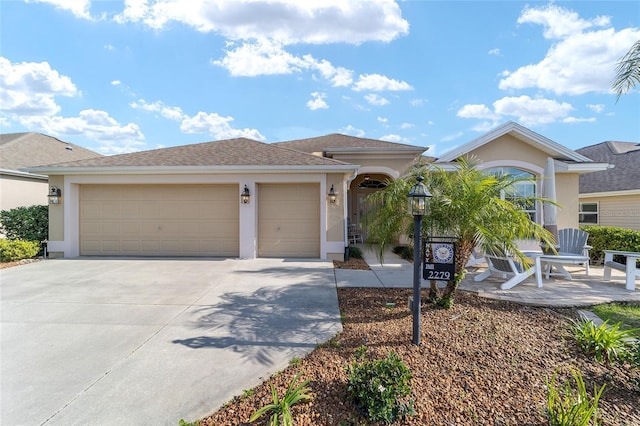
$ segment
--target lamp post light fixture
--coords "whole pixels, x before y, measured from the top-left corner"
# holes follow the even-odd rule
[[[332,204],[336,204],[337,199],[337,195],[334,189],[334,185],[332,183],[330,190],[328,194],[329,202]]]
[[[416,345],[420,345],[420,316],[421,302],[420,298],[421,290],[420,270],[421,264],[421,238],[422,216],[427,213],[427,205],[428,199],[432,196],[422,182],[425,179],[421,176],[416,177],[417,183],[412,187],[408,194],[409,202],[409,211],[414,217],[414,248],[413,265],[414,269],[413,274],[413,301],[412,305],[413,321],[413,334],[412,343]]]
[[[241,194],[241,203],[244,204],[249,204],[250,200],[250,194],[249,189],[245,183],[244,188]]]
[[[62,193],[61,194],[61,189],[55,186],[51,186],[49,191],[48,198],[49,204],[59,204]]]

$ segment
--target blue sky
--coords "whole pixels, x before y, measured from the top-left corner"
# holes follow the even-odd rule
[[[640,1],[587,1],[553,2],[487,1],[219,0],[136,0],[118,1],[62,0],[1,1],[0,6],[0,124],[2,133],[37,131],[107,154],[112,154],[240,137],[272,142],[339,133],[430,147],[428,154],[438,156],[481,135],[506,121],[515,121],[573,150],[608,140],[640,141],[640,87],[617,100],[610,88],[617,62],[640,37]]]

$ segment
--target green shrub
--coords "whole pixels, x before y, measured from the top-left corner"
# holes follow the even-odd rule
[[[586,354],[594,356],[598,362],[619,360],[627,357],[630,350],[633,344],[633,337],[640,329],[620,329],[621,322],[609,326],[607,320],[598,327],[590,320],[580,319],[571,322],[570,329],[577,342],[580,347]]]
[[[576,385],[575,391],[568,380],[564,385],[556,387],[557,371],[553,374],[551,381],[546,382],[548,392],[547,401],[547,414],[549,418],[549,422],[551,426],[587,426],[591,424],[598,424],[598,404],[605,387],[604,383],[599,389],[594,384],[593,397],[588,395],[581,371],[572,369],[571,372]]]
[[[41,248],[40,242],[36,241],[10,240],[0,239],[0,261],[7,262],[31,258],[37,255]]]
[[[408,246],[404,245],[400,245],[402,246],[395,246],[392,250],[392,252],[396,254],[402,258],[406,260],[412,261],[413,259],[414,252],[413,251],[413,247]]]
[[[597,226],[588,225],[579,228],[589,233],[588,244],[593,247],[590,251],[590,260],[595,264],[602,264],[604,259],[603,249],[640,252],[640,231],[621,228]],[[624,263],[623,258],[614,257],[614,260]]]
[[[353,246],[349,246],[348,248],[348,252],[349,258],[362,259],[363,259],[363,255],[362,250],[358,247]]]
[[[370,421],[375,422],[381,421],[388,424],[404,418],[408,415],[413,415],[413,401],[404,402],[411,392],[410,384],[411,376],[410,371],[401,360],[391,351],[385,359],[369,361],[355,362],[347,368],[348,378],[348,391],[352,399],[357,406],[365,411]],[[364,350],[358,349],[359,358],[364,355]]]
[[[279,426],[281,421],[283,426],[293,426],[293,419],[290,408],[297,403],[303,401],[308,401],[312,399],[310,393],[311,389],[307,387],[309,380],[305,380],[296,387],[294,387],[300,375],[296,375],[290,383],[282,399],[279,398],[275,387],[271,385],[273,403],[267,405],[258,410],[250,417],[249,422],[253,422],[266,413],[272,413],[269,422],[269,426]]]
[[[19,207],[9,210],[4,210],[0,211],[0,230],[5,234],[8,239],[15,239],[40,242],[48,239],[48,205],[34,205],[29,207]]]

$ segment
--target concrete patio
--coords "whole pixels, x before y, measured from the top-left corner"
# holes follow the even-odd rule
[[[474,282],[473,277],[485,269],[487,264],[481,263],[468,269],[468,274],[460,285],[459,290],[475,292],[481,297],[509,301],[538,306],[590,306],[604,303],[630,301],[640,302],[640,282],[636,279],[636,291],[625,290],[625,277],[623,272],[612,270],[612,281],[603,281],[603,267],[591,266],[588,277],[583,268],[569,267],[565,268],[573,275],[571,281],[554,277],[543,279],[543,288],[537,288],[534,276],[528,278],[510,290],[500,290],[500,284],[505,281],[497,277],[491,277],[481,282]],[[413,264],[387,250],[383,258],[383,264],[378,260],[375,253],[364,245],[357,245],[362,249],[365,259],[372,270],[367,271],[335,269],[337,287],[411,288],[413,284]],[[428,282],[422,280],[423,287],[428,286]]]

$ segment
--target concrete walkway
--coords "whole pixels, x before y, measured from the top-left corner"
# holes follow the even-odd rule
[[[585,275],[584,269],[566,267],[572,274],[573,280],[569,281],[552,276],[549,280],[543,279],[543,288],[536,288],[535,277],[530,277],[520,284],[510,290],[501,290],[500,285],[504,280],[491,277],[481,282],[474,282],[473,277],[485,269],[486,264],[478,264],[477,266],[468,268],[468,274],[459,286],[460,290],[474,292],[483,297],[539,306],[587,306],[618,301],[640,301],[640,282],[636,286],[636,291],[625,290],[624,273],[614,269],[611,282],[603,282],[603,267],[591,267],[589,276]],[[413,264],[402,259],[389,250],[385,253],[382,265],[374,252],[363,245],[359,245],[371,270],[367,271],[335,269],[337,287],[413,288]],[[423,280],[422,287],[429,287],[428,282]]]

